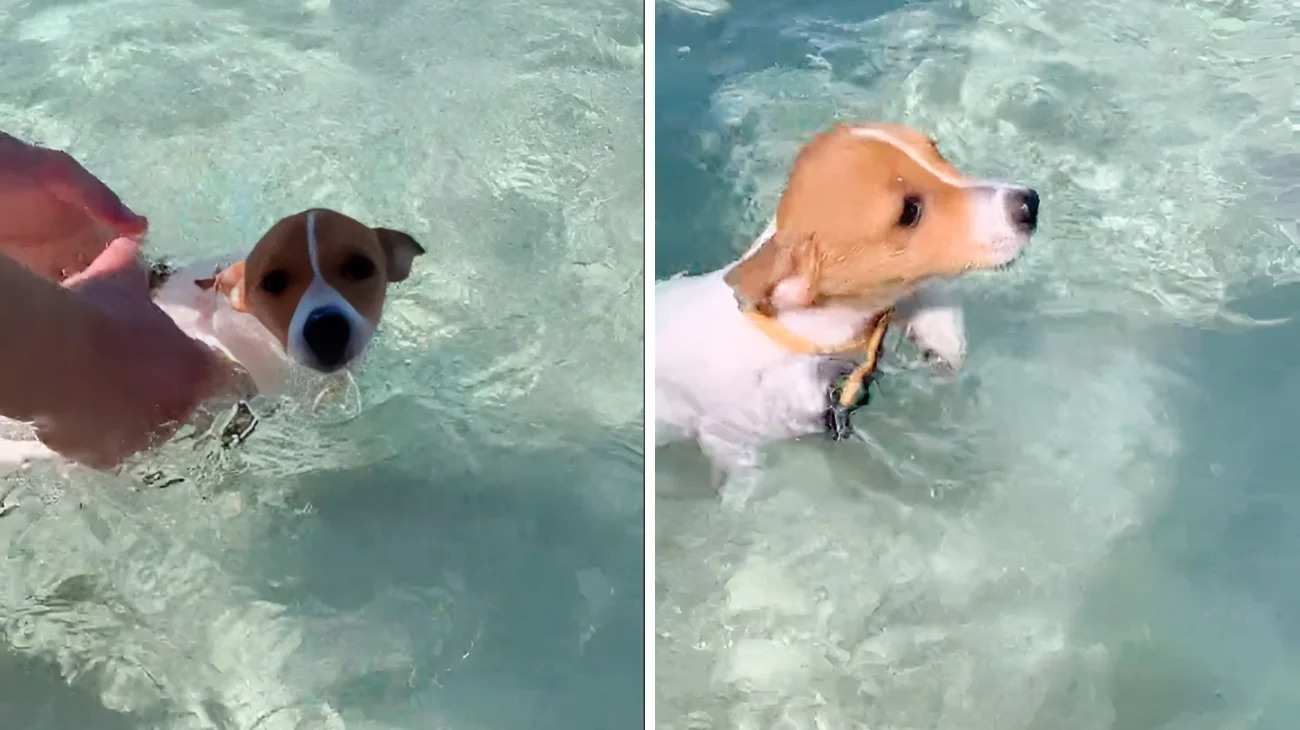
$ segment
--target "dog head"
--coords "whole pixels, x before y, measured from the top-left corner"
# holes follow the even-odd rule
[[[406,233],[384,228],[371,228],[343,214],[327,209],[310,209],[279,220],[264,234],[247,258],[218,273],[212,283],[236,310],[253,315],[280,343],[292,359],[319,372],[334,372],[354,360],[366,349],[381,318],[388,285],[407,279],[415,257],[424,253],[422,246]]]
[[[771,235],[724,275],[741,302],[766,313],[824,305],[845,305],[864,309],[888,306],[929,278],[950,279],[969,271],[1005,267],[1014,261],[1037,228],[1039,201],[1038,193],[1021,185],[968,179],[942,156],[934,140],[904,126],[883,125],[837,126],[813,139],[798,154],[775,218]]]

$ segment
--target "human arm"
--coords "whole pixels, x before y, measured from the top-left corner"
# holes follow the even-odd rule
[[[0,133],[0,344],[0,416],[35,423],[39,437],[50,448],[87,465],[106,469],[171,432],[220,381],[214,354],[180,330],[149,298],[147,271],[139,257],[139,238],[148,222],[130,210],[106,186],[65,153],[34,146]]]
[[[15,343],[12,351],[0,353],[0,414],[34,424],[42,441],[51,449],[95,468],[108,468],[175,431],[204,397],[220,386],[225,373],[213,351],[185,335],[148,297],[147,271],[138,257],[138,243],[119,238],[84,272],[61,285],[42,278],[0,255],[0,334]]]
[[[6,343],[0,355],[0,414],[19,421],[33,421],[52,407],[58,408],[75,380],[72,374],[90,360],[89,336],[94,328],[97,312],[73,292],[50,280],[41,277],[9,257],[0,252],[0,335]]]

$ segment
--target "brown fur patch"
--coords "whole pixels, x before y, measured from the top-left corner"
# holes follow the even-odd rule
[[[972,190],[943,179],[893,144],[855,134],[852,127],[838,125],[814,138],[798,153],[776,215],[777,231],[756,253],[733,268],[725,278],[741,300],[769,314],[774,311],[772,293],[783,281],[798,281],[807,288],[810,306],[843,302],[865,307],[888,306],[928,277],[950,277],[988,264],[985,242],[974,240]],[[966,180],[939,152],[933,141],[913,130],[895,125],[872,125],[905,146],[908,151],[945,176],[960,181]],[[921,215],[914,226],[899,223],[908,200],[920,203]]]

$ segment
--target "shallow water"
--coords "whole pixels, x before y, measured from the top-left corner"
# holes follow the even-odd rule
[[[481,3],[319,0],[261,2],[101,0],[89,3],[0,1],[0,129],[71,152],[152,220],[149,251],[178,261],[245,252],[276,218],[318,204],[371,223],[408,230],[429,249],[408,281],[395,287],[373,351],[357,381],[361,403],[319,414],[301,404],[254,403],[263,420],[247,443],[235,450],[181,440],[143,458],[120,477],[44,473],[0,485],[20,507],[0,522],[0,718],[5,730],[165,730],[609,728],[639,726],[643,712],[642,343],[642,8],[628,0]],[[157,470],[186,480],[160,490],[140,478]]]
[[[944,2],[677,3],[664,0],[657,17],[657,277],[712,268],[738,255],[771,216],[791,156],[809,135],[838,119],[890,119],[932,131],[947,156],[970,173],[1031,183],[1044,197],[1042,229],[1016,270],[965,280],[971,350],[965,373],[947,385],[910,372],[886,379],[858,444],[803,443],[776,448],[760,500],[737,515],[715,506],[701,459],[687,448],[661,452],[657,480],[657,717],[660,728],[859,728],[1196,730],[1293,727],[1300,708],[1300,590],[1293,573],[1300,550],[1300,462],[1292,438],[1300,390],[1299,258],[1300,158],[1295,149],[1295,8],[1287,1],[976,0]]]

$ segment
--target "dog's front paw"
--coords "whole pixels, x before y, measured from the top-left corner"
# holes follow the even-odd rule
[[[964,364],[964,355],[959,357],[944,357],[933,349],[920,350],[920,359],[922,363],[928,370],[931,377],[941,380],[949,379],[955,376],[962,368]]]
[[[958,325],[937,326],[935,320],[921,320],[908,324],[904,331],[904,338],[914,346],[921,362],[929,371],[932,377],[941,378],[948,378],[953,376],[963,368],[966,356],[966,340]]]

